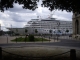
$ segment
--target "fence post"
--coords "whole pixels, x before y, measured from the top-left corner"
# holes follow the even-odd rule
[[[42,38],[42,44],[43,42],[43,36]]]
[[[25,38],[25,44],[26,42],[27,35]]]
[[[2,48],[0,46],[0,60],[2,60]]]
[[[8,35],[7,37],[7,44],[8,42]]]
[[[17,42],[17,36],[16,38],[16,44]]]
[[[71,49],[70,52],[70,59],[72,60],[76,60],[76,50],[75,49]]]

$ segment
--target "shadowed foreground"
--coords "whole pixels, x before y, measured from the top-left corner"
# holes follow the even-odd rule
[[[70,51],[69,50],[71,49],[65,49],[67,48],[62,49],[64,48],[60,48],[54,47],[56,48],[48,47],[25,47],[27,48],[23,47],[21,48],[5,48],[1,49],[3,50],[2,54],[3,54],[2,60],[7,60],[5,59],[10,60],[70,60]],[[79,60],[79,55],[80,57],[79,53],[80,55],[80,51],[77,51],[77,60]]]

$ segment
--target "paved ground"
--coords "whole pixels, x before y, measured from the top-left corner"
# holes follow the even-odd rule
[[[59,48],[58,47],[19,47],[19,48],[3,48],[3,50],[5,50],[3,51],[3,55],[6,55],[6,56],[10,55],[12,59],[12,55],[7,53],[7,54],[4,51],[14,54],[20,55],[16,57],[19,58],[19,56],[30,56],[30,58],[32,58],[32,57],[46,57],[47,58],[46,60],[50,60],[48,57],[51,56],[50,58],[55,56],[55,55],[58,55],[57,58],[60,56],[61,57],[61,56],[64,56],[65,59],[62,59],[62,60],[69,60],[69,59],[66,59],[66,56],[67,58],[70,57],[70,52],[67,51],[70,51],[70,49],[69,48],[60,48],[60,47]],[[80,50],[76,50],[76,56],[79,58],[80,57]],[[68,52],[68,53],[65,53],[65,52]],[[65,53],[65,54],[62,54],[62,53]],[[34,60],[37,60],[37,59],[34,59]],[[25,57],[28,58],[28,57]],[[24,59],[24,58],[21,58]],[[13,59],[16,60],[16,59]],[[10,59],[10,60],[12,60]],[[7,55],[8,54],[8,55]],[[9,57],[8,57],[9,58]],[[63,58],[63,57],[62,57]],[[61,59],[61,58],[60,58]],[[27,59],[26,59],[27,60]],[[32,59],[31,59],[32,60]],[[42,59],[41,59],[42,60]],[[44,59],[45,60],[45,59]],[[53,59],[54,60],[54,59]],[[58,59],[59,60],[59,59]]]
[[[0,36],[0,47],[2,47],[4,51],[10,52],[16,54],[22,55],[23,53],[26,57],[26,55],[34,55],[32,56],[36,55],[34,56],[39,55],[39,56],[42,55],[40,56],[44,55],[42,56],[48,55],[49,56],[50,55],[51,57],[51,53],[53,57],[53,53],[55,55],[63,53],[67,51],[70,51],[70,49],[76,49],[76,56],[79,57],[80,57],[80,41],[79,40],[67,39],[61,39],[57,41],[56,38],[54,41],[53,36],[50,42],[49,41],[47,42],[42,42],[44,43],[40,42],[32,42],[32,43],[30,42],[26,43],[28,42],[24,43],[26,42],[19,43],[11,42],[11,40],[17,38],[14,36],[15,37],[8,36],[8,39],[7,38],[6,36]],[[47,36],[46,39],[49,39]],[[8,44],[7,41],[7,39],[8,40]]]
[[[67,49],[65,48],[51,47],[27,47],[29,48],[25,47],[21,47],[17,48],[4,48],[2,49],[8,52],[15,53],[13,54],[25,55],[26,57],[26,55],[30,56],[31,55],[36,56],[34,55],[39,56],[41,55],[42,56],[49,56],[50,55],[51,56],[59,54],[65,52],[70,51],[70,49],[68,47]]]
[[[23,36],[0,36],[0,44],[1,44],[5,43],[3,44],[10,43],[17,43],[15,42],[11,42],[11,40],[15,39],[17,37],[25,37]],[[60,40],[57,41],[57,40],[50,39],[50,43],[51,42],[60,42]],[[17,42],[20,43],[26,43],[24,42]],[[50,38],[46,38],[44,39],[48,39]],[[49,41],[45,41],[48,42],[49,42]],[[30,43],[29,41],[28,43]],[[40,43],[39,41],[38,43]],[[38,38],[38,37],[37,36],[37,38]],[[42,42],[42,41],[41,40],[41,42]]]
[[[57,40],[51,39],[50,43],[49,41],[45,42],[43,41],[43,42],[27,42],[25,43],[25,42],[21,42],[21,43],[20,42],[17,43],[16,42],[11,42],[12,39],[15,39],[16,37],[11,37],[11,36],[8,36],[8,43],[7,43],[7,37],[6,36],[0,36],[0,47],[22,47],[23,46],[23,47],[32,46],[36,47],[36,46],[59,46],[59,47],[70,47],[71,48],[71,47],[80,48],[80,40],[72,40],[72,39],[61,39],[57,41]],[[46,38],[46,39],[49,39],[49,38]],[[15,43],[15,44],[14,44]]]
[[[8,42],[9,43],[11,43],[11,40],[15,39],[17,37],[13,36],[14,37],[8,36],[0,36],[0,44],[3,44],[4,42],[4,44]]]

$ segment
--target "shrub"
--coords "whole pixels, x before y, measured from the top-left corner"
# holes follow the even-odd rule
[[[34,36],[33,35],[29,35],[28,37],[29,41],[34,41]]]

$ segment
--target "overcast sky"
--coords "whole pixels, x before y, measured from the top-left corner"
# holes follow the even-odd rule
[[[0,12],[0,19],[1,29],[5,31],[7,31],[6,27],[11,27],[12,24],[12,27],[19,28],[20,28],[24,27],[27,23],[29,21],[32,19],[34,19],[38,17],[36,16],[41,16],[41,18],[47,18],[52,14],[54,15],[51,17],[58,18],[56,19],[61,20],[72,21],[72,14],[73,13],[59,10],[52,11],[52,12],[48,10],[48,8],[41,7],[40,4],[42,3],[39,3],[38,8],[34,11],[26,9],[24,9],[23,10],[22,5],[14,4],[14,8],[4,11],[4,13],[2,12]]]

